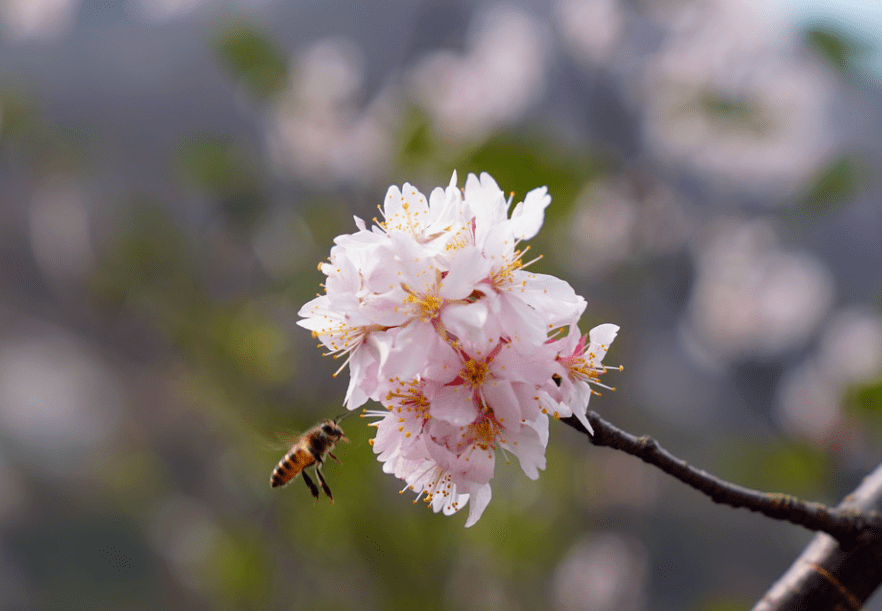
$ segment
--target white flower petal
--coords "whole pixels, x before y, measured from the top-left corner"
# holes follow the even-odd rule
[[[481,345],[488,345],[490,340],[486,336],[488,321],[490,314],[485,304],[479,301],[471,304],[452,304],[446,307],[442,313],[441,320],[445,328],[456,337],[467,338],[474,340]]]
[[[491,381],[483,386],[482,392],[488,405],[493,411],[497,420],[508,430],[515,431],[520,430],[523,414],[518,397],[514,391],[511,384],[508,380],[501,379]]]
[[[534,480],[539,478],[539,469],[545,469],[546,465],[545,452],[545,444],[539,431],[529,425],[522,427],[517,433],[509,435],[503,447],[517,456],[521,467],[527,477]],[[537,419],[535,425],[541,428],[543,420],[547,429],[547,417]]]
[[[474,490],[470,499],[469,515],[465,525],[467,528],[472,526],[479,520],[490,501],[492,496],[492,492],[489,483]]]
[[[587,418],[587,401],[584,409],[574,409],[573,413],[590,434],[594,434],[593,428]]]
[[[603,346],[607,349],[616,337],[620,327],[614,324],[606,323],[597,326],[590,330],[589,337],[591,343]]]
[[[514,237],[518,239],[530,239],[536,235],[544,222],[544,211],[551,202],[551,196],[547,194],[547,187],[542,187],[530,191],[523,202],[519,203],[512,212],[510,230]]]
[[[463,385],[444,386],[433,396],[430,411],[432,417],[456,426],[464,426],[472,423],[478,415],[478,409],[473,400],[471,389]]]

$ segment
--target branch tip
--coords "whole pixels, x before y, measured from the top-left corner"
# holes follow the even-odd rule
[[[594,431],[593,436],[574,415],[559,420],[587,435],[593,445],[620,450],[632,455],[658,468],[709,497],[714,502],[737,508],[743,507],[771,518],[788,522],[831,535],[845,547],[853,545],[861,536],[871,531],[875,533],[882,532],[882,515],[874,512],[869,514],[857,509],[831,508],[819,503],[805,501],[789,494],[761,492],[733,484],[692,466],[663,448],[656,439],[648,435],[638,437],[617,428],[592,411],[588,411],[585,417]]]

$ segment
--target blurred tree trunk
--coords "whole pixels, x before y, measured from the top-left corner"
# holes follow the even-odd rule
[[[882,530],[870,529],[858,539],[854,545],[845,550],[829,535],[819,532],[786,573],[775,583],[761,600],[753,607],[753,611],[858,611],[882,582]],[[882,506],[882,464],[880,464],[852,494],[848,495],[838,507],[866,512],[878,509]]]

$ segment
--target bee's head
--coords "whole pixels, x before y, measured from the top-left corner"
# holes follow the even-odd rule
[[[322,432],[331,439],[335,441],[342,440],[348,441],[343,431],[335,421],[331,420],[327,420],[322,423],[321,428]]]

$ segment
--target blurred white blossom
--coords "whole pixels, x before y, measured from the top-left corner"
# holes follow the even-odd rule
[[[226,541],[226,535],[218,523],[211,508],[199,499],[181,494],[166,497],[162,503],[153,509],[150,524],[150,537],[155,548],[168,562],[180,581],[195,591],[205,591],[211,586],[210,573],[207,565],[211,558],[211,554]]]
[[[882,376],[882,317],[867,310],[850,308],[838,312],[825,327],[816,353],[801,364],[787,371],[778,385],[775,413],[783,428],[792,434],[823,445],[832,441],[842,426],[842,401],[844,394],[852,385],[871,382]]]
[[[272,3],[275,0],[127,0],[133,4],[138,13],[151,20],[159,22],[183,18],[201,9],[220,8],[236,10],[237,12]]]
[[[60,36],[72,26],[82,0],[0,0],[0,24],[5,35],[13,40],[23,40],[30,39],[47,40]]]
[[[163,21],[184,16],[193,11],[202,5],[206,4],[209,0],[132,0],[137,7],[140,13],[153,20],[159,21]]]
[[[774,230],[768,223],[760,220],[749,222],[729,220],[720,223],[706,242],[698,248],[696,259],[697,272],[685,321],[687,334],[711,356],[726,361],[740,358],[775,356],[806,341],[826,314],[833,298],[833,281],[829,271],[821,262],[808,253],[784,250],[778,246]]]
[[[844,386],[872,381],[882,373],[882,317],[867,309],[849,308],[837,312],[825,329],[821,339],[818,351],[818,360],[829,378]]]
[[[610,61],[620,42],[625,27],[626,17],[620,0],[559,0],[555,7],[555,17],[564,42],[570,53],[578,60],[588,66],[605,64]]]
[[[618,184],[606,182],[595,182],[579,195],[574,209],[572,222],[566,226],[575,247],[569,260],[575,271],[587,276],[593,276],[605,272],[627,260],[633,253],[635,245],[635,228],[638,218],[637,206],[631,197],[624,193]]]
[[[646,112],[646,137],[656,159],[676,167],[681,164],[722,188],[753,191],[780,196],[789,194],[812,178],[835,151],[836,142],[830,122],[830,106],[836,85],[835,74],[805,46],[792,23],[782,18],[770,6],[752,1],[735,3],[724,0],[689,0],[657,10],[669,30],[661,50],[646,57],[639,97]]]
[[[463,144],[479,142],[488,136],[492,130],[519,120],[541,97],[544,90],[547,52],[543,28],[534,18],[521,10],[507,5],[495,5],[485,16],[474,21],[465,53],[438,51],[423,59],[412,71],[413,88],[419,100],[430,111],[436,136],[446,143]]]
[[[94,260],[93,248],[90,233],[89,213],[86,207],[82,187],[71,177],[56,177],[45,182],[35,193],[30,210],[30,233],[32,248],[37,262],[50,279],[82,278],[92,269]]]
[[[782,427],[792,435],[821,443],[830,437],[839,425],[841,414],[841,390],[826,377],[823,369],[813,359],[787,371],[778,384],[776,393],[775,416]]]
[[[560,611],[639,611],[646,608],[646,602],[649,571],[649,554],[643,545],[635,539],[612,532],[596,535],[589,535],[575,543],[556,570],[553,579],[554,608]]]
[[[571,222],[565,226],[574,247],[568,261],[573,271],[589,277],[605,273],[624,263],[634,256],[645,255],[653,256],[675,252],[683,247],[694,223],[673,191],[662,183],[643,176],[623,175],[593,181],[578,195]]]
[[[283,172],[304,181],[321,184],[332,182],[369,182],[386,169],[392,149],[390,130],[396,116],[394,96],[385,91],[363,109],[358,104],[364,77],[364,61],[361,50],[353,41],[342,37],[320,40],[296,58],[292,82],[272,108],[267,119],[266,136],[274,164]]]
[[[114,373],[89,344],[53,327],[24,324],[14,333],[9,333],[0,346],[0,428],[37,459],[34,465],[37,469],[51,469],[57,476],[63,472],[76,473],[89,466],[88,457],[100,444],[109,440],[120,415],[122,392]]]

